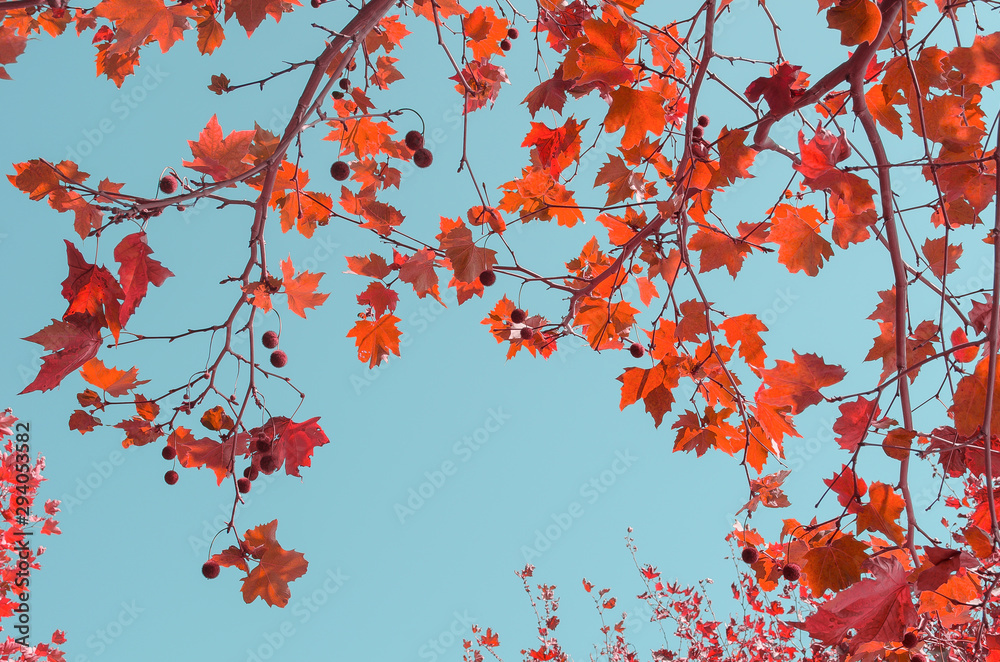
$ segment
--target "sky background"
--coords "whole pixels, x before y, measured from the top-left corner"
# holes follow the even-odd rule
[[[240,532],[277,518],[280,544],[304,553],[309,565],[285,609],[243,603],[235,568],[210,583],[200,573],[211,539],[228,518],[233,491],[207,471],[181,470],[177,486],[165,485],[159,444],[124,450],[118,432],[107,427],[82,436],[66,426],[84,381],[71,374],[56,391],[16,396],[36,375],[41,348],[21,340],[63,313],[64,237],[79,245],[71,219],[29,199],[4,181],[0,186],[0,276],[7,285],[0,329],[7,346],[0,361],[0,403],[33,426],[32,447],[48,460],[40,499],[62,499],[61,536],[50,539],[32,580],[33,639],[44,642],[55,628],[66,630],[68,660],[176,659],[180,655],[231,662],[322,654],[331,659],[459,660],[472,622],[498,630],[505,660],[536,644],[533,612],[515,574],[543,530],[578,505],[568,527],[533,558],[535,581],[559,586],[562,644],[578,660],[592,654],[601,623],[580,579],[610,588],[630,614],[643,587],[623,540],[632,525],[641,563],[657,565],[666,579],[689,583],[711,577],[719,617],[729,613],[728,586],[738,577],[725,536],[747,495],[739,460],[714,452],[701,458],[671,452],[677,405],[658,430],[639,404],[619,412],[619,373],[638,362],[624,352],[595,353],[570,341],[546,361],[521,354],[511,362],[480,321],[502,295],[517,296],[517,284],[501,277],[485,296],[459,307],[444,293],[446,308],[403,291],[397,314],[406,335],[401,356],[370,372],[346,335],[359,309],[354,298],[369,282],[346,271],[345,256],[392,251],[352,225],[332,223],[307,239],[268,223],[270,260],[291,256],[297,268],[326,273],[319,287],[331,297],[304,320],[283,311],[281,345],[290,358],[284,372],[307,396],[294,420],[317,417],[332,442],[318,449],[302,480],[279,473],[258,479],[236,517]],[[337,29],[349,18],[341,2],[314,9],[306,5],[277,23],[268,19],[249,42],[233,20],[215,56],[198,56],[192,32],[168,54],[144,48],[141,68],[120,88],[94,76],[93,46],[70,35],[34,40],[3,84],[5,137],[0,152],[5,165],[35,158],[75,160],[92,179],[126,182],[125,192],[153,196],[162,170],[191,158],[188,145],[215,113],[224,131],[285,127],[306,70],[223,97],[206,90],[211,75],[223,72],[236,84],[318,53],[325,35],[310,22]],[[846,254],[839,250],[817,279],[791,274],[770,255],[753,258],[736,286],[723,270],[702,277],[710,298],[729,314],[756,313],[768,326],[769,357],[791,360],[791,350],[818,353],[850,374],[831,396],[874,384],[879,369],[862,361],[878,329],[867,318],[892,278],[882,245],[871,240]],[[147,228],[155,257],[176,274],[144,300],[128,330],[148,334],[173,333],[221,321],[237,294],[219,281],[243,268],[249,217],[244,210],[204,205],[154,218]],[[411,17],[398,67],[407,79],[372,97],[382,110],[415,107],[425,119],[434,165],[405,173],[400,193],[385,199],[407,214],[406,230],[427,240],[437,233],[439,216],[461,216],[476,199],[465,175],[456,175],[462,133],[449,65],[426,21]],[[533,42],[525,24],[504,64],[514,85],[504,87],[495,108],[470,117],[469,152],[477,176],[493,190],[518,174],[528,155],[519,145],[531,119],[520,101],[535,83]],[[823,404],[796,418],[802,438],[786,442],[787,464],[797,472],[785,483],[795,508],[776,515],[808,519],[826,478],[847,458],[830,433],[837,407]],[[98,354],[109,366],[138,367],[147,397],[177,386],[203,367],[208,345],[198,336],[170,344],[138,343]],[[845,50],[808,3],[777,2],[786,57],[818,79]],[[594,234],[606,244],[606,231],[590,215],[572,230],[535,222],[507,233],[523,263],[553,274]],[[775,153],[758,156],[754,179],[716,197],[716,209],[730,225],[762,218],[793,172]],[[715,33],[718,52],[773,60],[768,26],[754,1],[736,0]],[[327,170],[337,154],[323,127],[306,133],[304,162],[316,189],[337,192]],[[698,110],[712,116],[711,130],[748,123],[753,117],[709,83]],[[456,470],[401,523],[396,508],[448,461]],[[970,239],[956,283],[988,282],[981,244]],[[566,309],[557,296],[525,287],[520,305],[554,320]],[[716,70],[740,91],[767,66],[718,64]],[[270,410],[288,415],[298,403],[296,394],[279,383],[265,385]],[[641,617],[629,628],[644,659],[663,640]],[[603,190],[585,194],[602,162],[590,159],[573,185],[580,202],[604,199]],[[892,482],[894,463],[875,451],[865,455],[866,478]],[[670,2],[639,15],[658,25],[683,16],[693,2]],[[920,467],[913,483],[919,504],[929,504],[937,486]],[[915,172],[899,180],[896,193],[927,197]],[[773,134],[793,149],[799,124],[787,119]],[[579,119],[601,111],[602,101],[591,97],[572,109]],[[752,520],[770,534],[781,524],[772,511]],[[474,452],[455,452],[466,436],[483,441]],[[406,115],[394,124],[401,134],[420,124]],[[927,429],[943,422],[939,412],[917,420]],[[111,263],[110,245],[101,245],[100,260]],[[96,244],[89,239],[82,252],[92,260]],[[273,314],[257,329],[277,328]]]

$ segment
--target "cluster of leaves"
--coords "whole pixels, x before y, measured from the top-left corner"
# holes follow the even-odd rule
[[[39,455],[32,461],[30,457],[29,428],[17,419],[10,408],[0,412],[0,440],[5,442],[0,455],[0,513],[4,517],[0,527],[0,622],[8,625],[6,639],[0,643],[0,658],[22,662],[65,662],[64,653],[57,647],[66,641],[64,631],[54,631],[50,641],[31,645],[24,629],[18,631],[19,617],[30,605],[32,571],[40,569],[38,559],[44,552],[46,547],[34,544],[33,534],[54,535],[61,533],[55,516],[59,509],[59,500],[45,500],[43,516],[36,514],[33,508],[45,465],[44,457]]]
[[[971,45],[932,46],[942,24],[952,24],[957,38],[982,1],[924,3],[919,0],[818,0],[827,23],[847,49],[813,84],[801,67],[783,59],[778,23],[762,1],[759,9],[774,26],[775,61],[749,61],[757,77],[730,85],[717,64],[746,60],[715,52],[718,17],[732,9],[729,0],[705,0],[691,16],[653,24],[642,17],[662,9],[640,0],[535,0],[529,16],[511,5],[464,7],[455,0],[414,0],[402,4],[419,19],[433,22],[467,114],[488,112],[509,81],[503,42],[519,22],[532,27],[538,57],[558,60],[522,100],[532,118],[546,108],[554,125],[531,121],[523,141],[529,164],[493,191],[476,177],[466,144],[459,163],[479,204],[440,215],[439,234],[420,240],[402,231],[405,211],[383,201],[414,152],[390,124],[402,111],[375,112],[401,74],[392,55],[409,33],[392,0],[371,0],[311,59],[257,81],[234,85],[225,75],[212,76],[211,91],[229,94],[305,67],[310,73],[285,131],[237,130],[225,135],[214,116],[191,147],[194,179],[170,174],[184,191],[154,200],[126,194],[107,179],[93,189],[74,163],[22,162],[8,178],[17,188],[60,211],[72,210],[81,240],[138,224],[114,249],[118,278],[67,242],[70,274],[63,284],[67,313],[29,339],[52,351],[29,390],[49,390],[76,369],[102,394],[87,388],[69,425],[83,433],[102,423],[95,415],[113,402],[134,404],[137,414],[115,425],[126,432],[125,446],[150,444],[164,437],[184,467],[210,467],[220,482],[236,475],[236,458],[248,459],[247,476],[282,465],[294,476],[326,438],[314,419],[299,423],[266,412],[262,427],[248,425],[248,409],[266,410],[257,378],[278,376],[255,360],[254,320],[273,311],[272,296],[285,294],[290,311],[302,316],[327,298],[315,290],[323,274],[297,273],[289,259],[271,274],[263,238],[269,211],[278,214],[281,230],[309,236],[335,218],[368,231],[393,251],[348,257],[348,271],[368,279],[356,299],[362,310],[350,331],[360,360],[373,367],[401,352],[398,307],[402,289],[439,300],[442,275],[462,304],[483,296],[496,279],[563,293],[569,304],[550,321],[503,294],[482,322],[511,359],[524,347],[534,356],[550,357],[563,337],[579,337],[596,351],[625,349],[645,363],[621,372],[621,408],[641,402],[658,428],[677,403],[678,387],[694,393],[671,423],[675,451],[737,456],[747,478],[746,516],[729,537],[740,546],[761,550],[739,595],[760,614],[779,615],[758,592],[776,590],[784,568],[800,567],[798,596],[814,611],[799,624],[815,641],[814,660],[835,648],[855,659],[919,659],[902,641],[907,632],[967,660],[1000,655],[995,593],[1000,577],[995,458],[1000,436],[996,398],[1000,278],[987,293],[955,289],[962,234],[992,244],[1000,264],[1000,211],[988,233],[980,217],[996,197],[998,151],[989,145],[984,97],[1000,76],[1000,33],[975,35]],[[722,268],[741,286],[750,261],[775,258],[791,273],[816,278],[830,259],[870,240],[882,242],[894,277],[871,316],[879,331],[864,361],[881,362],[878,380],[861,393],[832,393],[848,372],[813,352],[769,357],[765,323],[753,312],[724,313],[709,297],[701,275]],[[216,325],[175,335],[118,340],[151,283],[159,287],[171,273],[151,257],[143,229],[159,215],[203,198],[225,205],[248,203],[249,253],[228,318]],[[198,49],[209,54],[223,40],[222,22],[234,16],[249,35],[269,15],[277,19],[295,2],[125,2],[104,0],[89,12],[27,2],[0,15],[0,64],[10,64],[33,31],[95,30],[98,70],[120,85],[148,44],[167,50],[190,28],[198,28]],[[771,542],[747,522],[758,508],[788,508],[781,465],[803,411],[832,400],[841,403],[833,430],[846,456],[825,483],[838,500],[835,514],[823,521],[788,518]],[[186,383],[153,399],[136,394],[138,372],[105,367],[96,357],[106,327],[116,344],[222,333],[225,346]],[[245,571],[243,597],[284,605],[289,582],[306,570],[304,559],[274,542],[274,522],[248,532],[213,560]],[[594,236],[554,275],[539,274],[518,261],[508,227],[539,221],[573,228],[589,216],[607,231],[606,243]],[[712,207],[718,196],[747,181],[761,151],[788,160],[790,183],[748,221],[726,222]],[[307,128],[322,124],[349,164],[349,181],[333,192],[306,189],[308,172],[285,154]],[[908,484],[914,458],[936,469],[958,519],[947,545],[921,528]],[[721,633],[706,625],[687,640],[720,660],[751,636],[793,657],[788,624],[757,619]],[[901,208],[894,197],[893,177],[907,167],[921,171],[931,201]],[[732,127],[697,111],[709,83],[731,96]],[[593,183],[575,184],[584,156],[603,136],[612,139]],[[215,386],[223,360],[249,369],[240,397]],[[899,464],[895,482],[875,481],[865,463],[874,447]],[[941,406],[928,430],[913,422],[918,387]],[[606,114],[579,120],[569,113],[574,101],[596,95],[607,103]],[[196,439],[175,420],[195,411],[220,440]],[[801,123],[795,148],[776,143],[771,129],[782,119]],[[161,419],[158,402],[183,389],[186,401]],[[563,659],[561,648],[544,640],[531,659]],[[605,653],[615,659],[633,654],[608,631]],[[236,333],[250,335],[249,357],[233,350]],[[363,85],[335,85],[345,72],[360,70]],[[848,135],[839,118],[851,112],[861,129]],[[665,599],[691,594],[657,588],[646,598]],[[932,363],[947,375],[935,389],[926,367]],[[491,651],[497,636],[488,629],[477,641]],[[914,33],[918,16],[931,26],[920,40]],[[889,149],[886,133],[911,139]],[[246,309],[250,322],[236,329],[233,320]],[[946,308],[961,321],[946,323]]]

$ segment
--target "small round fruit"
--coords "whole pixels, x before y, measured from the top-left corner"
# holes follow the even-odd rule
[[[517,39],[519,35],[519,32],[517,28],[509,28],[507,32],[507,35],[509,39]]]
[[[748,564],[752,564],[756,562],[759,557],[759,553],[757,549],[753,547],[744,547],[741,553],[741,558],[744,562]]]
[[[252,472],[253,468],[252,466],[249,466],[245,468],[243,472],[243,476],[249,478]]]
[[[782,576],[788,581],[797,581],[801,575],[800,565],[792,563],[793,564],[786,564],[782,569]]]
[[[337,90],[335,90],[331,92],[331,97],[336,100],[343,99],[345,95],[343,91]]]
[[[250,466],[252,467],[248,467],[249,472],[246,476],[251,482],[256,480],[259,475],[259,471],[256,467]]]
[[[697,126],[692,129],[692,137],[696,139],[702,138],[704,133],[704,128]]]
[[[350,82],[348,78],[343,78],[338,81],[339,87],[346,92],[350,89]]]
[[[251,488],[251,482],[248,477],[244,477],[237,480],[237,487],[239,492],[244,494],[249,492]]]
[[[311,0],[311,5],[313,8],[317,8],[321,6],[323,4],[323,0]]]
[[[277,467],[277,463],[272,455],[263,455],[260,460],[260,471],[269,474],[273,472]]]
[[[267,331],[262,335],[261,341],[264,347],[270,349],[275,349],[278,345],[278,336],[276,332],[272,331]]]
[[[209,560],[204,563],[202,567],[202,575],[208,579],[213,579],[219,576],[220,572],[220,566],[215,560]]]
[[[918,637],[916,633],[912,631],[905,633],[902,639],[902,643],[903,647],[908,648],[912,648],[917,645],[919,641]]]
[[[418,131],[412,130],[407,132],[404,139],[406,145],[410,150],[415,151],[423,147],[424,143],[423,135]]]
[[[287,355],[284,351],[280,350],[275,350],[270,356],[270,362],[274,367],[279,368],[284,367],[287,363]]]
[[[534,330],[530,327],[525,327],[520,329],[520,336],[521,340],[529,340],[533,338],[534,334]]]
[[[172,175],[166,175],[159,180],[159,187],[162,192],[169,195],[174,193],[177,189],[179,183],[176,177]]]
[[[496,275],[494,271],[487,269],[479,274],[479,280],[482,285],[487,287],[493,285],[496,281]]]
[[[644,348],[639,342],[634,342],[630,345],[629,350],[630,354],[635,358],[642,358],[645,352]]]
[[[176,457],[177,453],[175,448],[171,446],[165,446],[161,452],[162,457],[167,460],[172,460]]]
[[[256,439],[254,446],[256,451],[261,453],[265,453],[269,452],[271,448],[271,444],[269,440],[265,439]]]
[[[697,120],[698,125],[702,127],[706,127],[710,122],[710,118],[706,115],[700,115]]]
[[[420,168],[426,168],[431,165],[433,158],[432,154],[428,149],[421,147],[414,152],[414,163]]]
[[[504,51],[510,51],[512,47],[512,42],[508,39],[504,38],[500,43],[500,48]]]
[[[345,162],[341,161],[337,161],[332,164],[330,171],[333,178],[338,181],[344,181],[350,176],[350,166]]]
[[[523,323],[526,318],[526,312],[519,308],[515,308],[511,313],[510,317],[512,322],[518,324]]]
[[[165,482],[169,485],[173,485],[178,482],[179,476],[177,472],[173,470],[165,472],[164,478]]]

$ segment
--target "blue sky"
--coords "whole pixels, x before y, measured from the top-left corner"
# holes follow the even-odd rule
[[[82,437],[65,425],[83,381],[73,374],[55,391],[14,397],[36,375],[37,346],[21,341],[64,310],[59,285],[66,274],[64,238],[76,240],[69,218],[0,184],[0,275],[8,285],[0,328],[7,343],[0,367],[0,391],[17,416],[33,423],[35,449],[48,458],[43,498],[64,499],[60,536],[50,540],[33,583],[34,630],[40,642],[55,628],[66,630],[68,661],[174,659],[179,655],[233,662],[320,654],[336,659],[458,660],[471,622],[495,628],[508,659],[534,643],[533,614],[514,571],[534,562],[535,580],[560,587],[563,643],[578,660],[590,654],[601,626],[580,579],[612,588],[625,610],[634,610],[642,585],[623,541],[632,525],[641,559],[684,583],[711,577],[722,615],[736,570],[724,537],[747,493],[742,470],[729,456],[672,454],[671,416],[658,431],[639,405],[619,413],[618,373],[637,362],[624,352],[596,354],[569,341],[548,362],[520,356],[511,361],[479,322],[503,294],[516,295],[516,285],[501,278],[484,298],[458,307],[448,292],[444,306],[404,293],[397,315],[406,334],[403,355],[372,371],[358,361],[349,330],[366,279],[347,273],[344,256],[391,251],[352,226],[332,224],[306,239],[269,225],[271,260],[291,256],[297,268],[327,273],[319,288],[331,297],[305,320],[283,313],[281,342],[290,359],[285,372],[307,396],[295,420],[318,416],[332,443],[318,449],[302,481],[278,474],[258,480],[236,516],[240,531],[278,518],[278,541],[305,554],[310,571],[294,583],[288,609],[243,604],[235,569],[210,582],[199,574],[208,543],[228,517],[233,495],[206,471],[182,470],[178,486],[165,485],[159,445],[122,450],[119,435],[104,428]],[[4,85],[4,162],[72,158],[93,178],[128,183],[124,191],[153,196],[160,171],[190,158],[190,141],[216,113],[224,131],[284,127],[305,75],[296,74],[221,98],[206,90],[210,75],[224,72],[235,84],[316,53],[324,37],[310,22],[336,27],[347,19],[338,2],[317,10],[304,6],[277,25],[269,19],[249,43],[235,24],[215,57],[198,56],[191,35],[166,55],[146,48],[140,68],[121,88],[94,78],[93,47],[70,36],[32,42]],[[756,258],[738,287],[720,271],[702,277],[711,299],[728,313],[754,312],[767,323],[770,357],[790,360],[792,350],[818,353],[852,373],[840,393],[878,377],[874,364],[861,364],[877,329],[865,319],[892,278],[882,246],[871,240],[848,255],[839,252],[815,280],[789,273],[770,256]],[[235,291],[217,283],[244,263],[248,215],[239,209],[202,206],[157,217],[147,228],[155,257],[176,274],[145,300],[128,330],[146,333],[175,332],[220,321]],[[476,202],[466,177],[454,173],[463,146],[451,71],[424,20],[412,19],[399,66],[406,79],[375,99],[381,110],[410,106],[422,112],[435,159],[432,168],[407,173],[394,203],[406,213],[409,232],[432,239],[441,215],[455,217]],[[494,111],[471,116],[469,153],[478,176],[494,188],[516,175],[528,156],[519,146],[530,116],[518,103],[532,84],[533,50],[525,26],[505,64],[514,86],[504,89]],[[803,438],[787,444],[788,464],[798,470],[787,483],[798,518],[807,519],[820,493],[816,486],[847,458],[829,434],[837,408],[826,404],[797,418]],[[142,343],[100,353],[106,363],[123,368],[138,365],[149,396],[178,385],[202,364],[208,348],[199,337],[167,345]],[[606,241],[606,231],[588,215],[588,222],[569,230],[537,223],[509,233],[523,263],[556,269],[593,235]],[[843,49],[812,9],[783,9],[786,56],[819,79],[824,60]],[[756,179],[717,197],[717,209],[730,222],[760,218],[792,172],[770,153],[757,159]],[[756,3],[739,0],[718,33],[717,50],[771,60]],[[337,153],[320,128],[307,134],[304,163],[318,187],[335,192],[326,170]],[[709,84],[702,102],[716,128],[748,122],[748,115]],[[526,288],[521,304],[555,319],[564,305],[552,294]],[[285,414],[299,404],[293,391],[268,384],[269,407]],[[660,646],[651,625],[637,622],[635,643],[642,653]],[[739,89],[763,70],[736,64],[730,80]],[[891,463],[872,454],[870,476],[891,479]],[[968,248],[963,278],[976,278],[980,256]],[[587,189],[601,161],[585,165],[575,187]],[[601,102],[590,98],[574,111],[579,118],[600,110]],[[791,146],[798,127],[789,121],[775,133]],[[794,38],[796,28],[821,31],[807,44]],[[770,531],[781,524],[770,513],[758,519]],[[415,127],[405,117],[396,124],[400,133]],[[923,476],[916,492],[935,485]]]

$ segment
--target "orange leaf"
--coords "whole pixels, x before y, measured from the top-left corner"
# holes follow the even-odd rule
[[[646,181],[640,171],[630,169],[618,155],[609,155],[609,162],[603,166],[598,173],[594,183],[595,186],[608,185],[608,196],[605,204],[610,205],[632,199],[636,202],[641,202],[656,194],[655,185]]]
[[[317,226],[325,226],[330,218],[333,201],[328,194],[317,192],[294,190],[290,190],[279,202],[281,209],[281,227],[283,232],[289,231],[293,226],[297,226],[299,233],[306,237],[311,238]],[[367,224],[361,227],[370,227]]]
[[[733,184],[736,178],[749,178],[753,176],[747,170],[753,163],[758,152],[754,149],[745,145],[749,132],[741,129],[730,130],[724,126],[715,145],[719,152],[719,176],[723,181],[718,183],[719,187]]]
[[[916,432],[902,428],[894,428],[887,433],[882,443],[882,447],[885,454],[891,458],[902,461],[909,456],[909,450],[912,445],[912,440],[916,436]]]
[[[216,115],[213,115],[206,126],[199,135],[198,141],[188,141],[195,160],[181,162],[185,166],[210,176],[216,181],[222,181],[236,176],[248,168],[242,161],[248,155],[251,142],[255,136],[255,131],[234,131],[224,138]]]
[[[700,227],[689,240],[688,249],[701,251],[699,272],[703,273],[725,266],[734,280],[741,269],[746,256],[754,249],[747,241],[759,244],[767,241],[770,226],[763,223],[741,223],[737,227],[740,236],[732,237],[713,225],[708,228]]]
[[[779,405],[790,404],[792,414],[801,413],[806,407],[821,402],[823,398],[818,389],[840,382],[846,376],[846,372],[839,366],[826,364],[820,357],[814,354],[799,354],[793,350],[793,363],[778,360],[774,369],[762,370],[763,384],[757,395],[757,399]]]
[[[287,260],[281,261],[281,267],[285,292],[290,310],[301,317],[306,318],[305,308],[315,308],[323,304],[330,294],[315,293],[315,289],[325,273],[318,273],[314,274],[308,271],[302,272],[293,278],[294,270],[290,256]]]
[[[604,125],[606,133],[613,133],[625,126],[625,131],[621,142],[622,148],[628,148],[639,144],[648,131],[655,136],[662,134],[665,124],[664,99],[656,91],[638,90],[622,86],[611,92],[611,105],[606,116]]]
[[[768,240],[779,245],[778,261],[786,266],[791,274],[803,270],[810,276],[816,276],[824,261],[832,258],[833,252],[831,244],[819,234],[818,229],[823,222],[823,218],[813,206],[797,208],[786,204],[779,204],[774,209],[771,228]]]
[[[198,7],[198,13],[200,17],[197,26],[198,33],[197,46],[201,54],[211,54],[221,45],[224,40],[224,31],[222,26],[216,19],[214,14],[209,6],[204,6]]]
[[[84,364],[80,371],[82,377],[89,383],[105,391],[111,396],[116,397],[123,395],[142,384],[148,383],[148,380],[136,381],[137,369],[134,367],[127,371],[121,371],[114,368],[106,368],[102,361],[96,358],[92,358]]]
[[[877,531],[884,533],[897,544],[902,544],[904,539],[904,532],[897,520],[905,508],[905,504],[902,497],[896,494],[891,486],[880,482],[874,482],[869,489],[870,502],[863,505],[857,516],[856,526],[859,534],[864,530]]]
[[[649,306],[653,298],[659,296],[655,286],[648,277],[637,277],[635,280],[639,290],[640,299],[645,306]]]
[[[955,422],[955,427],[960,435],[966,437],[971,437],[978,431],[985,422],[984,418],[986,410],[986,392],[989,364],[988,358],[984,358],[977,364],[974,374],[967,375],[958,382],[954,397],[954,404],[948,409]],[[994,397],[991,409],[991,435],[1000,435],[1000,398]],[[1000,393],[1000,370],[995,377],[995,391]]]
[[[900,138],[904,137],[900,113],[894,108],[894,104],[903,103],[904,99],[899,92],[893,92],[891,98],[886,98],[886,90],[885,85],[875,85],[866,93],[865,98],[867,107],[876,121],[889,131]]]
[[[825,544],[811,548],[804,556],[803,581],[811,589],[813,596],[819,597],[827,590],[840,591],[852,585],[861,578],[861,567],[868,557],[866,553],[867,545],[847,533]]]
[[[188,19],[196,15],[195,7],[188,4],[178,4],[167,7],[163,0],[103,0],[93,10],[93,15],[115,21],[114,41],[107,50],[108,55],[126,53],[137,49],[151,39],[156,39],[164,53],[179,39],[183,39],[183,31],[189,27]]]
[[[673,390],[678,384],[679,374],[678,363],[675,356],[673,360],[668,358],[649,369],[635,367],[629,368],[616,379],[622,383],[620,409],[635,403],[641,398],[644,402],[646,411],[651,414],[657,427],[661,424],[664,414],[670,410],[674,401]]]
[[[522,143],[522,147],[534,147],[537,154],[539,164],[548,168],[552,177],[557,178],[562,170],[574,163],[579,156],[581,144],[580,133],[586,126],[587,120],[579,123],[571,116],[561,127],[550,128],[541,123],[531,122],[531,129]]]
[[[957,47],[947,56],[954,71],[962,75],[962,81],[966,84],[972,84],[985,87],[1000,79],[1000,31],[987,35],[976,35],[971,47]]]
[[[286,607],[291,594],[288,584],[304,574],[309,566],[303,554],[292,550],[284,550],[275,539],[277,519],[267,524],[260,525],[245,532],[245,543],[252,548],[263,546],[264,551],[256,567],[246,577],[240,578],[243,583],[242,590],[244,600],[248,604],[261,597],[269,606]]]
[[[225,21],[228,21],[235,14],[239,23],[247,32],[249,38],[269,14],[278,22],[283,12],[291,12],[294,6],[301,6],[299,0],[226,0],[225,5]]]
[[[968,347],[955,352],[951,355],[958,361],[964,363],[973,362],[978,354],[978,347]],[[962,345],[970,341],[963,330],[960,326],[953,331],[950,337],[952,346]]]
[[[203,426],[210,430],[216,431],[223,430],[231,430],[234,425],[233,420],[227,415],[222,407],[218,405],[205,411],[200,420]]]
[[[881,26],[881,14],[877,5],[870,0],[842,0],[827,11],[827,20],[830,28],[839,30],[841,34],[841,45],[851,46],[873,41],[877,35]]]
[[[568,79],[577,79],[577,86],[596,81],[609,86],[621,86],[631,84],[635,79],[636,66],[627,66],[631,60],[630,55],[637,45],[639,32],[628,23],[588,19],[582,22],[585,34],[571,41],[572,47],[563,64],[565,71],[564,77]]]
[[[940,281],[945,275],[954,272],[958,267],[957,262],[963,252],[961,244],[948,244],[945,236],[935,239],[927,239],[922,247],[922,251],[927,259],[929,268]]]
[[[392,353],[399,356],[399,341],[401,333],[396,326],[401,320],[393,315],[386,315],[373,322],[368,320],[359,320],[346,336],[355,338],[359,360],[369,362],[370,368],[378,365]]]
[[[576,326],[583,326],[591,347],[598,350],[606,348],[619,348],[622,344],[620,339],[623,332],[634,323],[635,314],[639,312],[627,302],[620,302],[610,303],[601,299],[596,299],[588,297],[581,301],[578,311],[573,323]]]
[[[764,343],[759,334],[769,330],[754,314],[745,314],[729,318],[720,323],[719,327],[724,331],[727,342],[733,347],[740,341],[739,355],[753,368],[762,369],[766,355],[764,351]]]
[[[920,613],[936,613],[943,627],[949,629],[966,624],[977,621],[972,605],[981,600],[981,590],[967,571],[953,576],[946,582],[933,591],[925,591],[920,593]]]
[[[499,42],[507,37],[508,21],[504,18],[498,18],[492,8],[477,6],[470,15],[464,18],[462,23],[467,45],[471,51],[473,60],[487,59],[494,55],[503,55]]]

